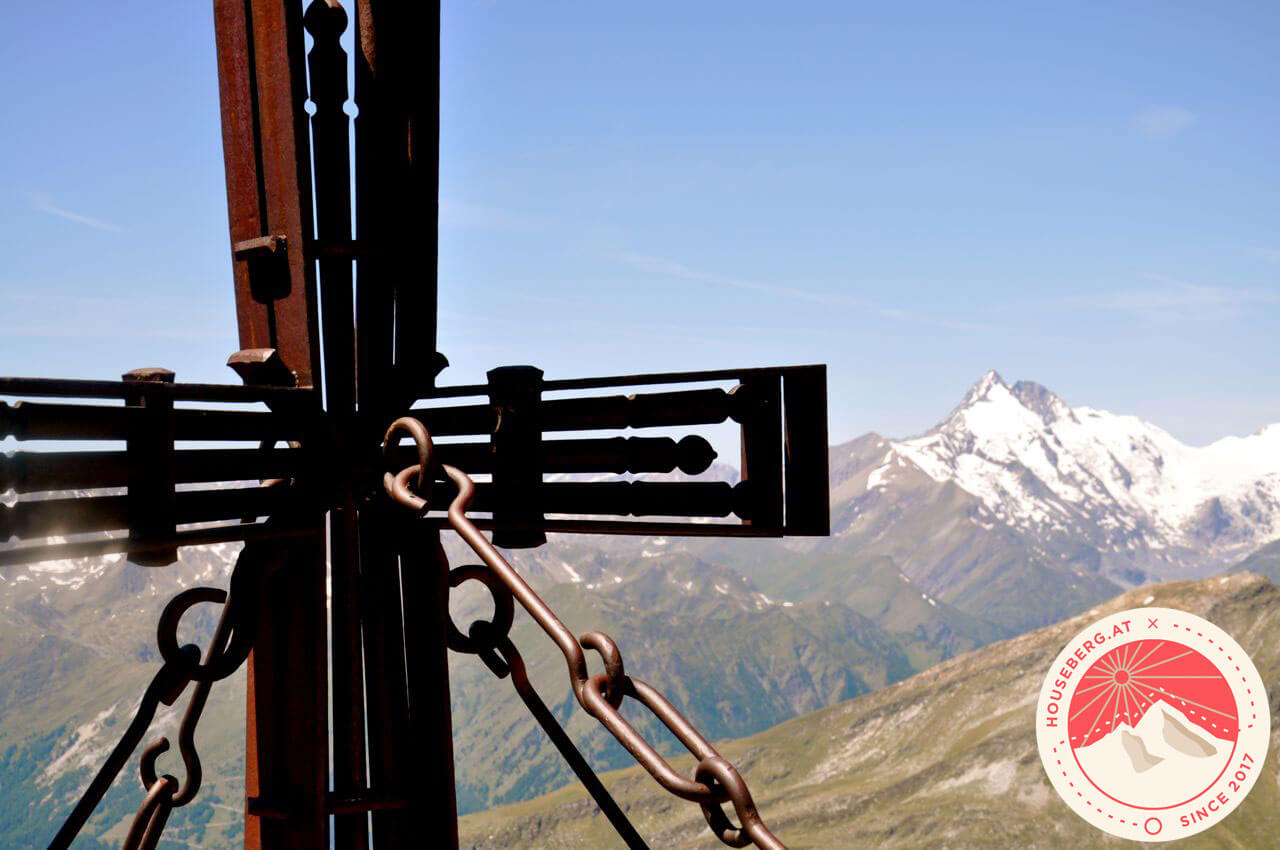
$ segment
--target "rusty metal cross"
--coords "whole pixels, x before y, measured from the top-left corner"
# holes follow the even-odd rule
[[[493,368],[485,385],[438,387],[435,378],[448,361],[435,349],[440,4],[356,0],[352,16],[331,0],[214,0],[230,234],[241,349],[228,360],[243,386],[182,384],[164,369],[134,370],[119,382],[0,378],[0,396],[95,400],[91,403],[0,401],[0,435],[27,440],[123,440],[125,451],[22,452],[0,457],[0,490],[17,490],[18,503],[0,507],[0,538],[27,541],[0,550],[0,564],[120,552],[141,565],[172,564],[180,546],[245,540],[229,592],[197,588],[178,594],[159,628],[163,663],[128,731],[51,846],[68,846],[145,732],[152,713],[195,683],[180,743],[187,779],[155,775],[156,744],[142,755],[144,798],[125,846],[153,847],[171,808],[188,803],[199,788],[199,763],[190,736],[210,686],[248,660],[245,848],[420,848],[426,823],[434,846],[457,846],[447,649],[474,652],[513,683],[630,846],[645,846],[528,685],[518,653],[505,636],[514,598],[564,651],[576,697],[671,791],[701,804],[713,831],[732,846],[782,847],[760,822],[738,773],[653,688],[624,674],[619,648],[600,632],[574,637],[496,550],[543,545],[547,532],[740,536],[822,535],[828,532],[825,366],[807,366],[549,380],[529,365]],[[716,456],[704,438],[625,435],[632,429],[688,427],[731,421],[741,427],[741,481],[646,481],[643,473],[702,473]],[[701,759],[695,779],[678,777],[616,713],[624,696],[643,702]],[[471,578],[489,586],[499,615],[461,635],[448,616],[449,588]],[[223,618],[208,650],[177,646],[176,627],[183,613],[199,602],[224,603]],[[437,534],[444,526],[456,530],[486,565],[450,571]],[[554,473],[618,473],[613,481],[543,480]],[[602,654],[606,674],[587,677],[585,649]],[[555,432],[613,431],[610,437],[548,439]],[[339,38],[353,25],[356,49],[348,58]],[[743,828],[733,827],[719,807],[732,801]],[[220,447],[175,449],[175,441],[218,442]],[[358,105],[352,147],[347,103]],[[217,408],[223,403],[254,404],[258,410]],[[432,437],[473,438],[433,446]],[[83,498],[49,493],[96,490]]]

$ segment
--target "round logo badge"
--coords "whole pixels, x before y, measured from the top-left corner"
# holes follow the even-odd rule
[[[1168,841],[1193,835],[1219,822],[1245,798],[1261,771],[1269,743],[1270,719],[1265,689],[1253,664],[1233,638],[1208,621],[1185,612],[1163,608],[1137,608],[1104,617],[1075,635],[1055,660],[1042,687],[1036,711],[1037,739],[1042,762],[1055,789],[1073,810],[1096,827],[1120,837],[1143,841]]]

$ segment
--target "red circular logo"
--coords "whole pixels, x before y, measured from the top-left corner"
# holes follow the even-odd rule
[[[1211,828],[1241,803],[1261,774],[1271,734],[1265,687],[1243,649],[1216,625],[1189,613],[1168,608],[1146,607],[1115,612],[1091,623],[1069,641],[1048,670],[1036,709],[1037,743],[1045,770],[1056,791],[1076,813],[1105,832],[1136,840],[1171,841]]]
[[[1234,752],[1239,725],[1232,689],[1220,670],[1200,652],[1175,640],[1155,639],[1126,644],[1101,655],[1082,675],[1070,702],[1068,732],[1071,750],[1084,775],[1097,790],[1117,802],[1144,809],[1162,809],[1182,805],[1200,795],[1222,775]]]

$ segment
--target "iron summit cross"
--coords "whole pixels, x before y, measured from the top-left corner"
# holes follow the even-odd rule
[[[0,402],[0,434],[31,440],[124,440],[125,452],[20,452],[0,462],[0,490],[16,489],[18,503],[0,507],[0,539],[69,538],[0,549],[0,564],[118,552],[145,566],[172,564],[179,546],[246,540],[228,593],[210,588],[188,589],[166,607],[159,634],[164,662],[128,731],[50,846],[68,846],[144,734],[156,707],[194,686],[180,744],[187,777],[156,776],[154,744],[141,758],[145,796],[125,846],[153,847],[172,808],[188,803],[199,787],[199,760],[190,737],[209,687],[248,659],[245,848],[370,848],[456,846],[457,838],[446,648],[477,653],[514,684],[629,846],[645,846],[531,690],[501,622],[517,600],[564,651],[576,696],[668,790],[701,804],[713,831],[732,846],[782,847],[760,822],[740,777],[655,690],[625,675],[619,649],[602,633],[573,637],[482,535],[505,549],[542,545],[548,532],[741,536],[828,534],[825,366],[809,366],[547,380],[532,366],[497,367],[480,386],[437,387],[435,378],[448,361],[436,351],[436,271],[439,128],[439,4],[356,0],[351,16],[334,0],[214,0],[228,211],[240,345],[229,361],[244,386],[182,384],[163,369],[136,369],[119,382],[0,378],[0,396],[98,399],[98,404]],[[702,473],[716,456],[704,438],[623,436],[631,429],[726,423],[741,426],[741,481],[646,481],[642,473]],[[701,760],[695,779],[679,778],[616,713],[624,696],[648,706]],[[499,615],[461,635],[448,616],[449,588],[470,578],[488,585]],[[203,602],[225,602],[219,630],[204,654],[169,637],[184,612]],[[450,571],[435,529],[452,526],[486,564]],[[621,477],[601,483],[543,479],[551,473],[606,473]],[[354,93],[340,36],[354,25]],[[607,673],[588,679],[582,652],[599,651]],[[614,431],[601,438],[547,439],[548,433]],[[86,489],[102,494],[48,499],[49,491]],[[584,391],[653,387],[652,391],[585,396]],[[175,441],[216,441],[220,446],[175,450]],[[266,410],[219,409],[215,405],[247,401]],[[736,808],[741,828],[724,819],[726,801]],[[347,101],[358,105],[352,146]],[[432,446],[438,436],[475,438]],[[473,485],[465,472],[490,476]]]

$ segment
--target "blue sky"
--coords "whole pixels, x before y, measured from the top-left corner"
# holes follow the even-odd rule
[[[1141,415],[1194,444],[1280,422],[1280,373],[1274,364],[1280,330],[1280,116],[1276,104],[1280,7],[1262,3],[1003,4],[446,2],[444,16],[441,193],[441,348],[454,364],[441,379],[471,383],[492,365],[533,362],[552,376],[828,362],[833,441],[874,430],[893,437],[922,431],[940,419],[986,369],[1042,382],[1071,402]],[[0,273],[0,373],[110,377],[139,365],[167,365],[188,380],[234,380],[222,364],[235,346],[210,4],[49,2],[10,9],[11,44],[0,57],[9,128],[0,137],[0,223],[6,238]]]

